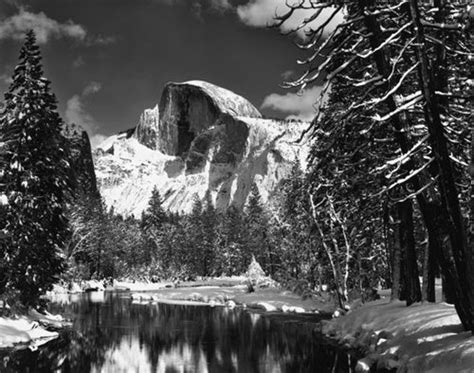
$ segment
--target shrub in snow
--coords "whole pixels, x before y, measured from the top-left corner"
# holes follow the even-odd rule
[[[253,286],[264,287],[276,286],[278,284],[268,276],[265,275],[265,273],[260,265],[256,260],[254,256],[252,256],[252,260],[245,275],[246,278],[248,279],[253,291]]]
[[[256,260],[254,256],[252,256],[252,260],[245,275],[247,277],[252,280],[256,280],[256,281],[262,278],[265,278],[265,274],[259,263]]]
[[[5,194],[1,194],[0,197],[0,205],[4,206],[8,204],[8,199],[6,195]]]

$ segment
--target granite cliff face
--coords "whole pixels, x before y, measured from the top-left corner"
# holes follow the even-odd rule
[[[159,107],[157,104],[154,108],[150,109],[146,109],[140,117],[139,123],[135,129],[133,133],[133,137],[137,139],[139,142],[152,149],[156,149],[156,143],[159,136],[159,124],[160,114]]]
[[[208,189],[211,193],[217,208],[224,209],[231,204],[241,207],[245,204],[252,182],[256,182],[265,201],[281,180],[288,175],[295,158],[306,159],[307,147],[297,142],[307,123],[263,119],[258,110],[245,99],[227,90],[202,81],[192,81],[184,83],[170,83],[165,86],[159,105],[143,113],[134,131],[130,131],[108,138],[95,152],[96,173],[99,189],[108,206],[114,206],[115,211],[122,214],[139,216],[146,207],[154,186],[158,188],[164,200],[164,207],[172,211],[190,212],[195,194],[202,198]]]
[[[73,185],[75,192],[81,192],[93,196],[98,196],[99,194],[96,178],[89,137],[86,131],[74,125],[68,125],[63,129],[63,133],[70,156],[71,168],[73,175],[74,185]]]

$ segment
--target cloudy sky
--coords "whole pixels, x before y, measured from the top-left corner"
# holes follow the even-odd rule
[[[231,90],[247,98],[267,116],[310,118],[313,113],[313,105],[320,87],[311,87],[303,97],[279,87],[280,82],[298,73],[296,61],[300,54],[290,38],[281,36],[277,30],[265,28],[276,12],[282,13],[285,9],[285,0],[0,0],[0,94],[6,92],[25,32],[29,29],[35,29],[41,47],[44,69],[58,98],[60,112],[65,120],[83,125],[90,133],[95,144],[105,136],[135,126],[141,112],[159,102],[161,91],[167,81],[205,80]],[[304,14],[298,14],[289,26],[304,18]]]

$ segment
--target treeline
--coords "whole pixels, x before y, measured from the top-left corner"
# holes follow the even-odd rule
[[[253,184],[246,204],[243,211],[233,206],[224,211],[216,211],[209,192],[202,201],[196,196],[190,214],[184,215],[164,211],[159,191],[154,189],[149,204],[139,220],[121,217],[95,201],[82,196],[70,210],[71,221],[74,233],[68,246],[67,253],[70,260],[68,280],[105,277],[157,280],[189,280],[199,277],[240,275],[246,271],[254,256],[266,273],[285,286],[302,294],[310,295],[321,290],[323,284],[331,290],[344,285],[343,291],[348,297],[349,289],[359,296],[367,289],[390,285],[390,275],[381,235],[374,234],[373,241],[356,250],[343,248],[334,252],[328,251],[327,242],[318,237],[317,231],[325,232],[332,242],[337,242],[340,229],[346,229],[342,222],[327,225],[314,219],[314,211],[307,191],[308,175],[304,174],[297,159],[288,178],[282,181],[271,206],[264,206],[257,185]]]
[[[190,214],[182,215],[163,210],[161,195],[154,188],[148,207],[142,214],[141,219],[127,218],[114,214],[113,208],[109,212],[97,199],[84,195],[80,196],[70,208],[71,224],[74,232],[67,248],[67,254],[71,264],[70,276],[80,278],[129,277],[137,279],[191,279],[201,276],[237,275],[245,272],[254,256],[270,275],[281,269],[281,261],[275,255],[275,240],[271,237],[270,216],[263,206],[257,186],[253,184],[246,208],[242,211],[232,206],[222,213],[215,210],[209,191],[202,202],[196,195]]]

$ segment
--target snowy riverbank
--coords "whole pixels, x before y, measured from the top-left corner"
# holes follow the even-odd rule
[[[407,308],[405,302],[397,301],[390,303],[388,299],[383,299],[368,303],[340,318],[329,321],[323,321],[321,332],[329,336],[348,348],[353,348],[363,352],[367,356],[359,361],[356,372],[368,372],[371,366],[375,366],[379,369],[394,369],[398,372],[465,373],[474,373],[474,338],[470,332],[464,332],[454,307],[444,303],[428,304],[415,304]]]
[[[201,305],[214,306],[241,307],[271,312],[310,313],[325,313],[329,315],[334,309],[334,305],[330,298],[318,297],[303,299],[296,294],[274,287],[260,288],[256,288],[255,291],[249,293],[246,285],[241,284],[232,286],[219,286],[215,285],[180,287],[171,289],[167,288],[151,292],[131,292],[132,301],[137,304],[162,303],[168,303],[188,305]]]
[[[48,313],[42,314],[32,309],[28,314],[20,317],[0,317],[0,349],[5,348],[29,348],[34,351],[40,346],[58,337],[58,332],[46,330],[49,328],[59,329],[69,324],[59,315],[52,315]]]
[[[319,331],[345,348],[356,350],[366,356],[357,363],[357,372],[368,372],[371,368],[401,372],[462,373],[474,372],[474,338],[470,333],[464,332],[453,306],[444,303],[428,304],[415,304],[407,308],[404,302],[396,301],[391,303],[388,297],[367,303],[339,318],[321,321]],[[245,276],[229,278],[217,278],[181,283],[162,282],[158,283],[123,281],[116,281],[104,290],[99,283],[87,283],[88,288],[97,287],[99,291],[92,291],[85,295],[61,293],[61,287],[55,287],[56,302],[71,302],[86,295],[94,302],[106,302],[108,290],[123,292],[120,296],[130,297],[132,303],[147,305],[151,303],[168,303],[188,305],[219,306],[232,308],[239,307],[259,310],[256,312],[276,312],[309,314],[319,315],[315,321],[329,317],[335,308],[335,304],[329,293],[323,292],[321,296],[304,299],[290,291],[286,291],[275,285],[264,282],[249,288],[249,278]],[[26,346],[32,349],[58,336],[56,332],[50,332],[41,327],[45,322],[62,324],[60,320],[51,315],[30,314],[28,318],[14,320],[0,319],[0,347]]]

